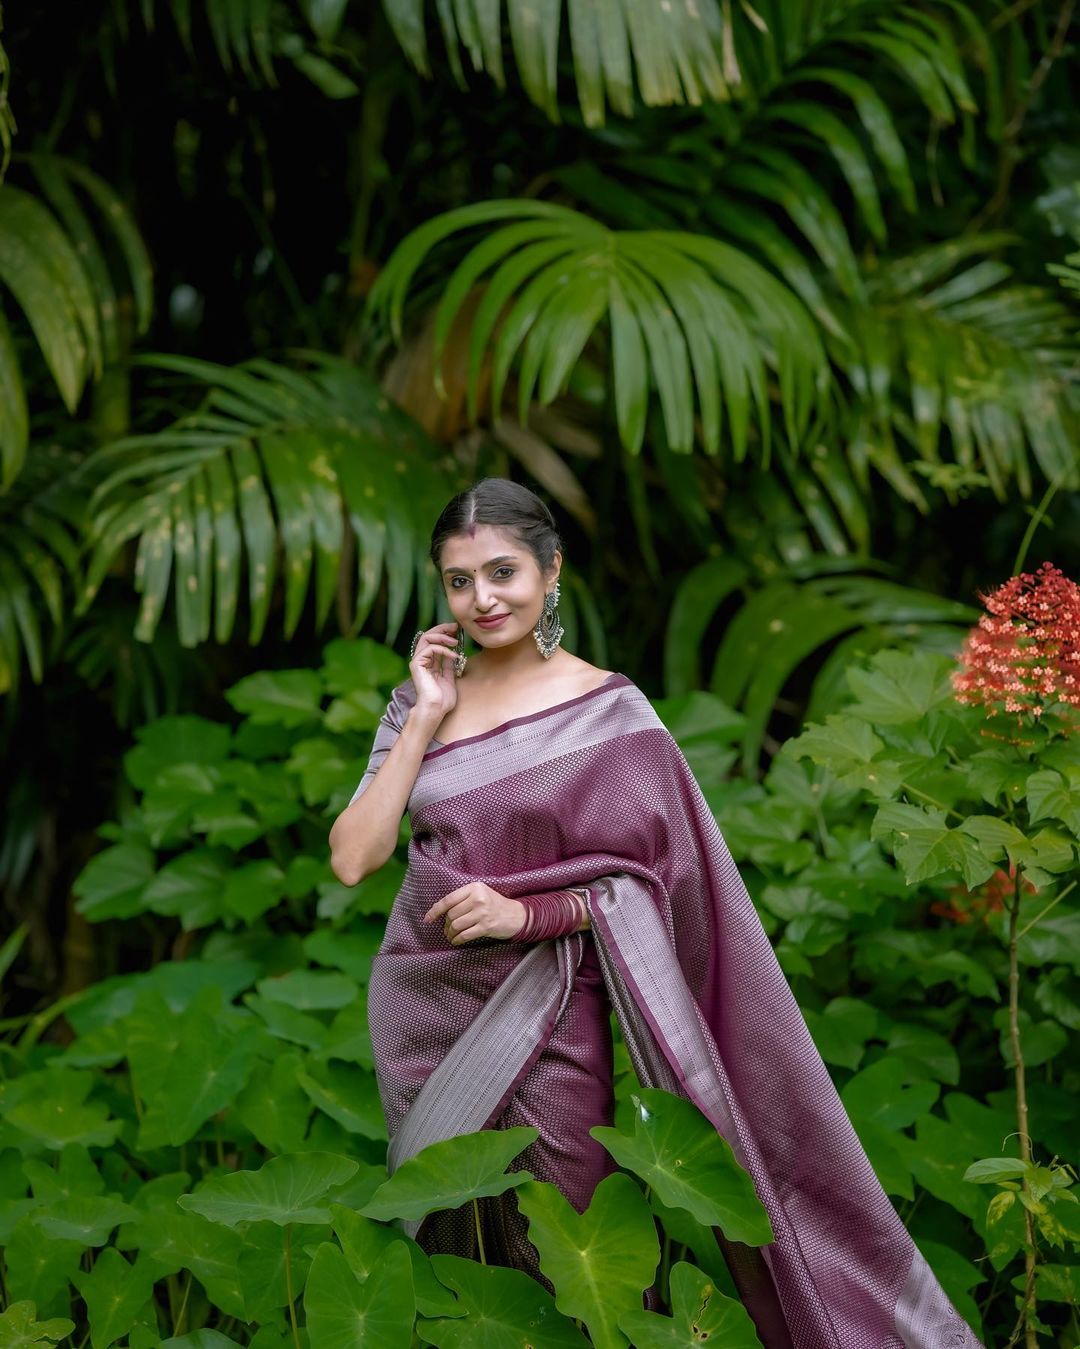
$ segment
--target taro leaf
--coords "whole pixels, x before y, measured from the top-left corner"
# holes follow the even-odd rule
[[[359,986],[345,975],[334,971],[292,970],[279,977],[263,979],[256,986],[258,994],[269,1001],[284,1004],[302,1011],[312,1011],[342,1008],[359,997]]]
[[[133,1267],[115,1248],[108,1247],[98,1255],[90,1272],[75,1271],[71,1279],[85,1300],[90,1327],[93,1349],[105,1349],[130,1330],[150,1297],[158,1271],[153,1261],[141,1256]]]
[[[296,1080],[302,1057],[295,1049],[279,1054],[268,1071],[254,1071],[233,1105],[233,1113],[267,1150],[274,1153],[287,1153],[301,1150],[311,1110],[311,1102]]]
[[[587,1342],[578,1329],[557,1311],[554,1300],[543,1287],[522,1270],[483,1265],[454,1255],[436,1254],[430,1263],[441,1281],[459,1295],[458,1314],[462,1319],[443,1319],[424,1321],[419,1328],[425,1341],[442,1349],[587,1349]]]
[[[69,1144],[60,1152],[56,1168],[36,1159],[27,1159],[24,1164],[25,1177],[30,1183],[34,1196],[45,1202],[69,1199],[76,1196],[94,1196],[104,1193],[105,1182],[85,1147],[79,1144]]]
[[[388,1247],[396,1240],[406,1244],[410,1256],[417,1308],[424,1316],[439,1317],[460,1315],[454,1298],[436,1278],[427,1254],[415,1241],[402,1235],[399,1230],[376,1222],[341,1204],[332,1204],[330,1208],[333,1226],[349,1265],[358,1278],[365,1280]]]
[[[151,849],[134,840],[124,840],[92,857],[72,884],[72,891],[79,898],[74,909],[92,922],[133,916],[143,909],[143,893],[155,875],[155,856]]]
[[[86,1100],[97,1079],[89,1072],[49,1068],[25,1074],[6,1084],[0,1095],[0,1113],[9,1124],[34,1138],[39,1145],[59,1151],[71,1143],[107,1147],[113,1143],[121,1127],[121,1121],[108,1119],[109,1107],[102,1102]]]
[[[69,1280],[78,1268],[83,1249],[80,1242],[51,1239],[25,1216],[14,1228],[6,1243],[4,1251],[6,1286],[7,1294],[12,1302],[28,1299],[34,1302],[41,1316],[58,1313],[70,1306]]]
[[[742,1303],[719,1292],[714,1283],[704,1272],[681,1260],[671,1270],[670,1285],[673,1314],[671,1318],[643,1310],[628,1311],[619,1317],[619,1326],[637,1349],[675,1349],[679,1345],[692,1349],[706,1340],[712,1340],[724,1349],[762,1349],[754,1324]]]
[[[94,1247],[104,1245],[114,1227],[136,1217],[136,1210],[114,1197],[96,1196],[76,1196],[34,1211],[33,1220],[49,1238],[79,1241],[81,1246]]]
[[[170,1338],[159,1343],[159,1349],[235,1349],[241,1349],[238,1342],[215,1330],[204,1328],[183,1336]]]
[[[505,1174],[506,1168],[519,1153],[539,1136],[539,1130],[529,1125],[503,1130],[487,1130],[459,1136],[429,1145],[400,1166],[359,1211],[366,1216],[385,1221],[395,1219],[418,1220],[435,1211],[457,1208],[473,1199],[498,1195],[531,1179],[530,1173],[523,1171]]]
[[[650,1208],[659,1220],[665,1234],[673,1244],[680,1243],[686,1247],[687,1259],[692,1254],[695,1265],[716,1281],[735,1292],[730,1273],[713,1228],[700,1223],[685,1209],[666,1206],[653,1190],[648,1197]]]
[[[194,1136],[199,1127],[219,1110],[231,1104],[247,1080],[254,1066],[262,1034],[253,1022],[236,1027],[235,1016],[223,1016],[221,989],[211,986],[201,990],[189,1007],[177,1016],[171,1015],[159,995],[145,994],[126,1023],[128,1056],[134,1085],[144,1104],[136,1145],[141,1150],[184,1143]]]
[[[318,674],[310,670],[260,671],[242,679],[227,690],[225,695],[236,710],[247,715],[255,725],[277,725],[290,728],[321,721],[322,682]]]
[[[20,1349],[41,1344],[46,1341],[58,1341],[73,1333],[75,1324],[67,1318],[55,1318],[40,1322],[36,1320],[36,1310],[34,1302],[29,1300],[21,1300],[10,1305],[0,1316],[0,1345],[5,1349]]]
[[[195,1214],[182,1211],[174,1205],[148,1215],[140,1223],[138,1231],[140,1249],[166,1272],[173,1273],[182,1268],[189,1269],[202,1285],[209,1300],[228,1316],[244,1319],[245,1306],[236,1265],[243,1240],[238,1233]]]
[[[393,1242],[380,1259],[366,1281],[359,1281],[338,1247],[328,1242],[318,1246],[308,1278],[304,1298],[310,1343],[320,1349],[399,1349],[410,1342],[415,1318],[415,1306],[409,1253],[401,1242]]]
[[[274,1002],[250,992],[244,996],[244,1003],[262,1019],[271,1035],[315,1050],[321,1049],[328,1037],[328,1030],[325,1024],[317,1018],[283,1003]]]
[[[243,1234],[237,1261],[237,1269],[244,1296],[246,1320],[252,1323],[272,1320],[275,1310],[287,1306],[290,1275],[294,1289],[302,1288],[311,1263],[311,1256],[295,1243],[290,1241],[289,1260],[290,1274],[286,1272],[285,1235],[282,1229],[273,1223],[253,1223]],[[328,1229],[318,1233],[305,1233],[305,1240],[316,1237],[328,1240],[330,1233]]]
[[[363,998],[339,1011],[333,1019],[328,1029],[326,1038],[316,1057],[328,1061],[335,1058],[373,1070],[374,1066],[373,1050],[368,1023],[366,991]]]
[[[327,1223],[330,1217],[328,1209],[318,1203],[330,1190],[351,1178],[358,1169],[358,1163],[350,1158],[322,1152],[292,1153],[271,1158],[257,1171],[242,1171],[207,1179],[192,1193],[180,1197],[178,1204],[186,1210],[200,1214],[211,1221],[234,1227],[241,1223],[267,1221],[282,1225],[294,1222],[312,1224]]]
[[[652,1283],[660,1254],[655,1224],[641,1189],[625,1173],[613,1173],[600,1182],[585,1213],[579,1214],[553,1183],[532,1181],[518,1191],[518,1207],[529,1221],[529,1238],[539,1251],[541,1270],[556,1289],[556,1306],[565,1315],[583,1321],[597,1349],[625,1349],[627,1341],[618,1328],[618,1318],[641,1307],[643,1291]]]
[[[324,737],[315,737],[299,741],[294,747],[286,765],[289,771],[299,777],[303,801],[310,806],[319,805],[327,801],[336,791],[340,790],[350,767],[351,759],[347,758],[342,751],[340,742]]]
[[[373,1139],[386,1139],[388,1136],[376,1081],[372,1073],[348,1065],[312,1064],[310,1072],[298,1071],[297,1080],[312,1102],[351,1133],[357,1133]]]
[[[623,1167],[642,1177],[668,1206],[686,1208],[700,1223],[721,1228],[727,1238],[758,1246],[775,1238],[768,1215],[756,1194],[751,1177],[737,1162],[729,1144],[693,1103],[659,1088],[646,1088],[633,1095],[634,1136],[610,1127],[595,1126],[589,1131]]]

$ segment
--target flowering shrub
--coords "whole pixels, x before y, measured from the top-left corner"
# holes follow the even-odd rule
[[[1065,576],[1056,566],[1046,561],[1034,575],[1026,572],[1012,578],[983,598],[987,611],[967,638],[960,657],[961,669],[953,675],[953,685],[960,702],[983,707],[990,718],[1002,712],[1015,714],[1019,725],[1053,712],[1061,717],[1061,730],[1075,729],[1077,715],[1069,710],[1080,707],[1080,586]]]

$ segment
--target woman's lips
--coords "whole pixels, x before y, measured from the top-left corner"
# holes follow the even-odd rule
[[[485,628],[493,628],[499,626],[503,620],[510,616],[506,613],[497,616],[493,616],[489,618],[478,618],[475,620],[478,625]]]

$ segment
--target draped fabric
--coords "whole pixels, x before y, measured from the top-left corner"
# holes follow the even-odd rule
[[[532,1124],[540,1135],[513,1163],[556,1185],[579,1212],[615,1163],[587,1131],[613,1120],[610,1009],[614,1011],[639,1079],[689,1098],[721,1133],[751,1176],[772,1223],[774,1240],[758,1249],[717,1237],[765,1349],[981,1349],[980,1343],[952,1305],[880,1186],[812,1039],[711,811],[683,755],[644,694],[624,674],[616,673],[585,694],[451,743],[429,742],[407,803],[412,829],[407,870],[372,969],[368,1010],[378,1085],[390,1137],[390,1170],[432,1142],[480,1129]],[[470,881],[483,881],[509,897],[588,885],[591,930],[531,944],[486,938],[455,946],[421,916],[438,898]],[[512,1191],[481,1203],[486,1258],[525,1269],[545,1283]],[[428,1250],[474,1255],[473,1212],[468,1208],[404,1226]],[[409,679],[393,691],[355,797],[365,790],[397,737],[416,695]]]

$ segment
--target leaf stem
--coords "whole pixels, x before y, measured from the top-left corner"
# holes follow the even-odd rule
[[[1073,880],[1070,884],[1063,889],[1041,912],[1032,919],[1021,929],[1016,934],[1018,940],[1038,922],[1078,884],[1077,880]]]
[[[179,1310],[174,1320],[173,1329],[173,1337],[183,1334],[183,1328],[182,1323],[186,1312],[192,1279],[191,1270],[187,1271],[187,1277]]]
[[[1029,1167],[1031,1163],[1031,1154],[1026,1086],[1025,1068],[1020,1039],[1019,1016],[1019,974],[1017,926],[1021,899],[1022,876],[1018,867],[1009,909],[1009,1034],[1014,1064],[1017,1116],[1022,1161]],[[1027,1311],[1034,1295],[1036,1253],[1033,1216],[1025,1204],[1024,1211],[1025,1235],[1025,1290],[1013,1336],[1014,1341],[1023,1326],[1025,1349],[1037,1349],[1035,1326]],[[1030,1194],[1027,1172],[1021,1177],[1024,1194]]]
[[[292,1223],[284,1225],[284,1258],[288,1306],[293,1342],[296,1349],[301,1349],[294,1298],[291,1263],[291,1233]]]
[[[1064,478],[1060,477],[1051,482],[1034,512],[1023,537],[1013,564],[1012,576],[1018,575],[1026,557],[1028,549],[1036,531],[1046,513],[1047,508]]]
[[[473,1197],[472,1204],[480,1263],[486,1265],[486,1257],[482,1235],[478,1203],[477,1199]]]
[[[959,819],[968,818],[960,812],[949,807],[929,794],[914,787],[905,781],[900,784],[903,789],[929,802],[941,810],[947,815],[952,815]]]

